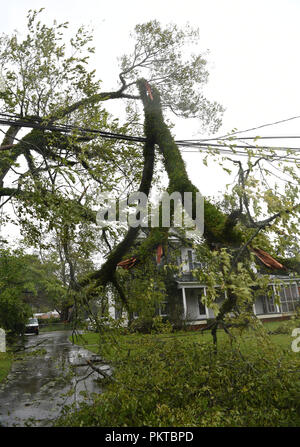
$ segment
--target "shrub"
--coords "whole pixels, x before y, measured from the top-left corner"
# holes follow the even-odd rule
[[[154,316],[156,317],[148,316],[142,316],[133,320],[129,328],[130,332],[132,333],[136,332],[144,334],[157,333],[161,333],[172,332],[173,328],[172,324],[167,320],[160,316]]]

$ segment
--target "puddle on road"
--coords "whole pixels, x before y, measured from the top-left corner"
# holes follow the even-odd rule
[[[69,332],[44,333],[38,336],[30,337],[26,342],[27,346],[32,346],[38,342],[44,341],[38,348],[46,348],[47,354],[29,357],[14,363],[6,382],[0,385],[0,426],[51,426],[53,420],[59,417],[64,406],[77,405],[84,399],[81,392],[92,393],[100,393],[101,389],[95,380],[99,377],[97,373],[92,371],[88,366],[74,366],[83,362],[85,358],[93,356],[90,352],[68,342]]]

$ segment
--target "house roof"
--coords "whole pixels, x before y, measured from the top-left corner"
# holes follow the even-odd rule
[[[251,251],[255,254],[260,261],[268,267],[274,269],[279,269],[286,270],[286,268],[269,254],[261,249],[250,247]]]

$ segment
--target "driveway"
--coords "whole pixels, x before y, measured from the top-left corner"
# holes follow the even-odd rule
[[[45,348],[47,353],[42,355],[29,357],[23,360],[14,363],[6,382],[0,385],[0,426],[4,427],[21,426],[52,426],[52,420],[57,418],[65,405],[76,405],[83,399],[81,391],[85,391],[89,394],[94,392],[99,393],[101,389],[95,380],[99,374],[86,366],[75,367],[75,365],[84,363],[84,358],[92,358],[91,352],[69,342],[70,331],[45,332],[38,335],[26,335],[26,352],[40,348]],[[109,366],[102,367],[109,373]],[[41,342],[43,343],[37,347],[33,346]]]

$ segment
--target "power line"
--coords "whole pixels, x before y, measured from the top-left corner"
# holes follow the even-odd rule
[[[63,133],[70,133],[73,129],[83,133],[99,134],[101,136],[105,138],[118,139],[122,139],[127,141],[142,142],[146,141],[145,137],[138,137],[127,135],[98,130],[99,129],[83,128],[78,126],[66,125],[57,125],[41,124],[33,121],[10,119],[0,119],[0,125],[13,126],[30,128],[35,129],[44,130],[55,131]]]
[[[300,139],[300,136],[264,136],[254,137],[250,136],[252,137],[246,137],[234,138],[234,140],[244,140],[248,139],[253,140],[270,139]]]
[[[275,157],[270,155],[268,156],[266,155],[262,157],[261,156],[260,154],[253,154],[254,159],[255,158],[259,158],[260,157],[265,159],[268,160],[279,161],[292,162],[296,162],[300,163],[300,158],[296,158],[277,156],[277,159],[273,158]],[[222,154],[226,154],[232,156],[239,156],[248,157],[248,155],[246,152],[238,151],[233,152],[229,150],[223,149],[218,149],[218,153]],[[201,151],[193,150],[188,150],[182,149],[181,151],[182,153],[201,154]],[[203,151],[206,152],[209,150],[203,147]]]
[[[291,150],[296,152],[300,151],[300,148],[280,147],[264,146],[252,145],[246,144],[248,145],[242,145],[227,143],[205,143],[197,142],[193,143],[189,142],[190,140],[186,142],[183,140],[179,141],[175,141],[177,145],[191,147],[228,147],[234,150],[236,148],[254,149],[258,150],[259,149],[267,149],[278,150],[289,151]]]
[[[266,127],[275,125],[279,124],[300,118],[300,115],[291,117],[281,120],[261,125],[243,130],[230,133],[222,136],[210,138],[194,140],[193,139],[185,140],[177,140],[180,141],[187,141],[191,142],[195,141],[199,141],[203,142],[224,139],[226,139],[234,135],[251,131]],[[16,114],[0,113],[0,116],[3,116],[15,119],[18,119],[20,124],[22,121],[22,125],[25,126],[25,123],[43,123],[42,119],[38,117],[33,117],[27,118],[25,117],[21,118]],[[66,129],[77,129],[82,131],[95,132],[101,132],[108,133],[110,132],[100,131],[96,129],[82,128],[77,126],[71,125],[61,125],[52,127],[60,127]],[[269,136],[265,137],[258,137],[261,138],[271,138],[269,139],[278,138],[300,138],[300,136],[280,136],[276,137]],[[242,137],[242,139],[256,139],[257,136],[253,137]],[[25,127],[30,127],[29,125]]]
[[[121,139],[139,142],[145,142],[145,137],[139,137],[105,131],[102,131],[98,129],[87,128],[73,125],[65,125],[61,124],[57,125],[41,124],[42,123],[41,119],[21,119],[16,115],[0,113],[0,116],[5,116],[13,119],[0,119],[0,124],[5,125],[14,125],[20,127],[34,128],[36,129],[56,131],[66,133],[70,133],[73,129],[81,132],[98,134],[104,137],[116,139]],[[222,146],[222,143],[212,144],[214,143],[208,144],[204,142],[209,141],[216,141],[221,139],[225,139],[225,137],[215,137],[217,138],[205,139],[193,139],[175,140],[176,144],[180,145],[197,146],[203,145],[216,146]],[[267,138],[272,139],[281,138],[279,139],[288,138],[300,138],[300,136],[289,136],[285,137],[283,136],[275,137],[270,136],[266,137],[260,137],[258,138]],[[251,130],[275,124],[297,118],[300,118],[300,116],[276,122],[276,123],[262,125],[256,128],[248,129]],[[275,149],[288,150],[300,150],[300,148],[281,147]],[[250,139],[254,140],[258,137],[244,137],[233,140]],[[239,145],[238,148],[246,148],[246,146]],[[258,146],[252,146],[248,145],[247,147],[257,148]],[[262,148],[272,148],[274,147],[260,146]],[[237,133],[245,132],[248,130],[236,132]]]
[[[277,136],[253,136],[234,138],[227,138],[231,141],[240,140],[250,140],[271,139],[300,139],[300,136],[295,135],[279,136],[275,135]],[[180,141],[185,141],[193,143],[194,142],[218,141],[220,140],[222,141],[227,139],[223,137],[215,137],[217,138],[205,139],[191,139],[177,140]]]
[[[88,128],[72,125],[65,125],[61,124],[57,125],[42,123],[41,119],[28,119],[20,118],[16,115],[0,113],[4,118],[0,119],[0,125],[24,127],[43,130],[47,130],[55,132],[69,133],[75,130],[85,134],[96,134],[104,138],[142,143],[146,141],[146,137],[134,136],[104,131],[97,129]],[[247,145],[226,143],[207,143],[204,141],[216,141],[218,138],[213,138],[209,140],[175,140],[175,143],[181,148],[192,148],[204,150],[208,150],[211,148],[218,148],[218,151],[222,153],[229,153],[232,155],[239,155],[248,156],[248,152],[237,150],[238,149],[253,149],[257,151],[261,150],[280,151],[285,151],[300,152],[300,148],[294,147],[282,147],[262,146],[246,144]],[[262,125],[256,128],[248,129],[251,130],[276,124],[288,121],[292,119],[300,118],[300,117],[294,117],[274,123]],[[292,158],[287,154],[285,157],[286,160],[295,161],[300,160],[296,158]],[[181,149],[182,152],[191,152],[200,153],[197,151],[190,151]],[[261,154],[254,154],[254,156],[263,155]],[[237,133],[246,132],[244,131],[239,131]],[[219,138],[224,140],[224,136]],[[247,139],[251,139],[251,137],[246,137]],[[239,140],[244,138],[242,138],[233,140]]]
[[[300,118],[300,115],[296,116],[281,120],[274,122],[261,125],[251,128],[239,131],[236,131],[229,134],[214,138],[206,139],[201,140],[203,141],[208,141],[218,139],[216,140],[227,138],[238,134],[256,130],[266,127],[267,127],[279,124]]]

